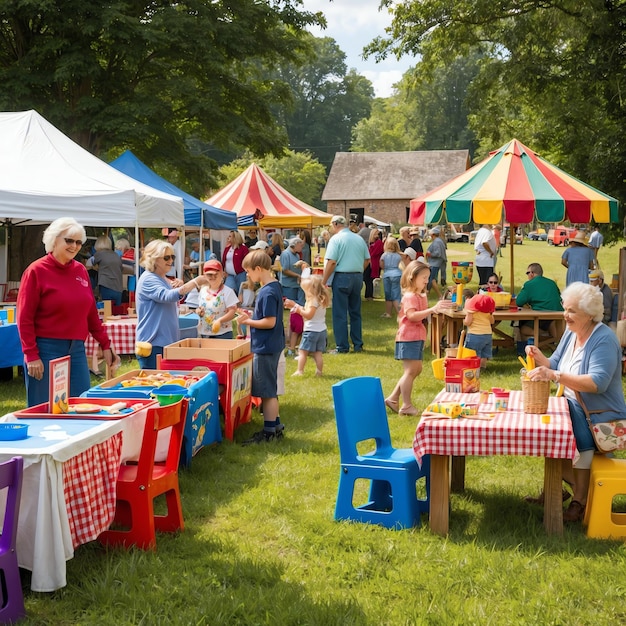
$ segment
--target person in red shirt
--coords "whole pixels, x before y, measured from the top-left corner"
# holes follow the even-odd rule
[[[46,255],[30,264],[23,274],[17,298],[17,323],[25,361],[25,378],[28,406],[49,402],[49,378],[48,365],[50,360],[69,355],[71,359],[70,366],[70,397],[77,397],[91,387],[89,369],[83,343],[90,332],[102,348],[105,362],[113,366],[114,358],[108,335],[99,317],[87,270],[75,257],[86,240],[85,228],[72,218],[58,218],[44,231],[43,239]]]
[[[222,256],[222,263],[226,276],[225,284],[238,294],[241,284],[246,278],[246,273],[243,267],[243,260],[248,253],[248,248],[244,245],[242,235],[237,231],[230,231],[226,243],[227,244]]]

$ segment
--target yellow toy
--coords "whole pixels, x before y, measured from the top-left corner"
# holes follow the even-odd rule
[[[463,406],[459,403],[451,402],[442,402],[440,403],[433,403],[427,406],[426,409],[427,412],[437,413],[441,414],[446,415],[451,418],[456,418],[460,416],[463,410]]]

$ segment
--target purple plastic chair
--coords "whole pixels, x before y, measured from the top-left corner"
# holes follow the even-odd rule
[[[25,615],[25,609],[16,550],[16,541],[23,471],[23,457],[13,457],[10,461],[0,464],[0,489],[8,488],[2,531],[0,538],[0,589],[2,600],[0,607],[0,624],[8,624],[16,622]]]

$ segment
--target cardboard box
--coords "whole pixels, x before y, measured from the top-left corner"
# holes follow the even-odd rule
[[[188,338],[164,347],[163,359],[168,360],[206,360],[218,362],[235,362],[250,354],[250,340],[226,339]]]

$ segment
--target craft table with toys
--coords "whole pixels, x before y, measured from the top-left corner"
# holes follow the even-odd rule
[[[250,351],[250,340],[205,339],[185,339],[165,347],[163,356],[157,359],[158,369],[163,370],[176,370],[181,371],[210,370],[216,372],[221,389],[220,396],[220,404],[224,417],[224,436],[231,441],[234,437],[234,432],[239,425],[250,421],[252,408],[251,386],[252,382],[252,362],[253,356]]]

